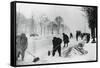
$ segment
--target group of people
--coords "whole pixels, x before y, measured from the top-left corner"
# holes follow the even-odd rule
[[[25,52],[27,48],[28,44],[28,39],[26,35],[24,34],[26,33],[22,33],[21,35],[16,36],[16,60],[18,60],[18,58],[21,54],[22,58],[22,60],[24,60]],[[53,37],[52,42],[53,47],[52,52],[52,56],[55,56],[55,53],[58,51],[59,56],[61,56],[61,45],[62,41],[64,44],[63,48],[64,47],[67,45],[68,48],[68,43],[70,42],[69,39],[72,38],[73,38],[73,34],[71,32],[69,38],[68,35],[64,33],[62,33],[63,37],[63,39],[62,39],[58,37]],[[77,31],[76,34],[76,38],[77,42],[78,40],[79,35],[82,39],[84,36],[87,36],[87,43],[88,43],[90,38],[90,34],[86,33],[82,33],[79,31]]]
[[[73,38],[73,34],[71,32],[69,38],[68,35],[64,33],[63,34],[63,40],[61,38],[57,37],[53,37],[52,44],[53,42],[53,48],[52,55],[54,56],[56,51],[58,51],[60,57],[61,55],[61,46],[62,40],[64,44],[64,48],[67,44],[67,48],[68,46],[69,41],[70,43],[69,39],[72,38]],[[90,40],[90,34],[88,33],[83,33],[80,31],[76,31],[76,41],[78,41],[79,36],[82,40],[84,36],[85,38],[85,40],[87,44]],[[84,47],[80,48],[82,49],[79,49],[82,54],[81,50],[84,50],[82,48]],[[79,45],[78,43],[78,47],[81,47],[80,43]],[[82,43],[82,45],[83,45],[83,44]],[[75,49],[76,49],[76,48],[75,47]],[[77,47],[77,49],[78,49],[78,48]]]
[[[64,42],[64,46],[65,48],[66,43],[68,48],[69,39],[68,35],[64,33],[63,34],[63,40],[61,38],[57,37],[53,37],[52,44],[53,42],[53,48],[52,55],[54,56],[56,51],[58,51],[59,55],[60,57],[61,55],[61,45],[62,41]]]
[[[78,41],[79,36],[82,40],[85,36],[87,38],[85,39],[87,42],[87,44],[90,40],[90,33],[83,33],[80,31],[76,31],[76,40]]]

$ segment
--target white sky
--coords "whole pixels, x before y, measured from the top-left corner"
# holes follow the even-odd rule
[[[85,31],[83,30],[87,29],[85,30],[90,32],[88,28],[88,25],[86,25],[87,23],[87,19],[82,15],[85,15],[85,13],[81,11],[82,7],[74,6],[63,6],[53,5],[35,4],[17,3],[17,12],[19,12],[23,14],[26,18],[31,18],[33,14],[33,17],[38,20],[38,17],[42,15],[44,15],[48,16],[50,20],[54,20],[56,16],[60,16],[63,17],[64,21],[63,23],[64,23],[70,28],[72,32],[76,32],[74,31],[79,30]]]

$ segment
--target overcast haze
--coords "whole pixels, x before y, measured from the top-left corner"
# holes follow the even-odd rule
[[[91,44],[92,40],[89,27],[88,26],[88,20],[87,13],[84,11],[82,6],[65,6],[55,5],[37,4],[19,3],[17,3],[16,23],[17,32],[16,33],[19,43],[18,41],[16,44],[16,51],[18,55],[22,52],[23,48],[27,46],[26,50],[24,49],[23,53],[24,55],[19,56],[17,61],[16,64],[19,65],[36,64],[54,63],[67,62],[72,62],[85,61],[89,61],[96,60],[96,43],[92,43]],[[19,42],[21,42],[25,41],[26,45],[26,46]],[[38,57],[39,59],[39,60],[35,62],[34,62]],[[55,53],[55,56],[52,55]],[[28,40],[26,40],[27,37]],[[58,51],[57,53],[55,52]],[[60,54],[61,51],[61,56]],[[32,57],[35,56],[37,57]],[[25,35],[25,38],[24,37]],[[23,59],[25,60],[22,60]]]
[[[75,33],[76,30],[81,30],[82,32],[86,31],[84,32],[90,32],[90,30],[88,28],[88,23],[86,22],[88,22],[85,12],[81,11],[82,9],[82,7],[78,6],[80,7],[76,6],[63,6],[53,5],[49,5],[35,4],[27,4],[23,3],[25,4],[21,3],[17,3],[17,12],[19,12],[25,16],[27,18],[31,18],[32,16],[38,21],[39,16],[43,15],[48,16],[51,21],[52,21],[56,18],[54,17],[61,16],[62,17],[64,21],[62,22],[65,24],[69,27],[71,32]]]

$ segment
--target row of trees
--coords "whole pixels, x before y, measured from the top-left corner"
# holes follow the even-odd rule
[[[16,22],[17,26],[17,31],[20,32],[25,32],[25,33],[29,32],[30,34],[35,33],[33,34],[38,34],[38,32],[42,35],[48,34],[52,34],[56,33],[59,34],[63,32],[64,31],[64,27],[66,27],[66,25],[64,25],[63,21],[64,21],[62,17],[60,16],[54,17],[56,18],[52,21],[46,16],[39,16],[41,17],[36,20],[35,20],[33,16],[29,19],[25,18],[24,15],[20,14],[22,13],[17,13],[17,18],[16,16],[17,19],[16,20],[17,24]],[[21,26],[25,25],[24,26],[24,27]],[[41,28],[38,28],[39,27]]]
[[[63,17],[59,16],[55,17],[53,21],[49,19],[50,18],[45,15],[40,16],[38,19],[34,19],[33,15],[30,19],[25,18],[25,16],[23,14],[19,13],[17,13],[17,18],[16,16],[17,20],[16,18],[17,31],[18,33],[21,32],[31,33],[29,34],[34,33],[38,33],[38,31],[41,35],[50,34],[54,34],[56,32],[58,34],[62,33],[63,32],[67,29],[68,29],[67,25],[64,24],[64,20]],[[91,31],[91,36],[93,40],[92,42],[95,42],[95,38],[97,35],[96,36],[97,26],[97,7],[83,7],[82,11],[85,12],[86,16],[88,19],[88,24],[90,25],[88,25]],[[38,27],[39,25],[40,29]],[[36,24],[37,23],[39,24]]]
[[[64,26],[63,21],[64,21],[62,17],[60,16],[55,17],[54,21],[52,21],[46,16],[42,16],[40,21],[41,31],[41,36],[44,29],[44,35],[45,33],[46,27],[48,32],[49,33],[54,34],[56,32],[58,34],[62,33],[63,30],[64,32]],[[65,25],[65,27],[66,27],[66,26]]]

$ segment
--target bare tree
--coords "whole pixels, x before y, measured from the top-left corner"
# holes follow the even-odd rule
[[[40,22],[40,24],[41,34],[42,36],[42,22]]]
[[[48,17],[46,16],[41,16],[40,18],[41,20],[40,21],[41,33],[41,35],[43,30],[44,32],[44,36],[45,34],[46,28],[49,21]]]
[[[23,33],[25,33],[26,20],[25,16],[19,12],[17,12],[16,19],[16,26],[17,30],[16,28],[17,33],[25,32]],[[22,26],[23,26],[23,27],[22,28]]]
[[[64,32],[64,24],[61,24],[61,28],[63,34]]]
[[[56,22],[58,26],[58,33],[59,35],[60,27],[61,23],[63,22],[63,18],[61,16],[57,16],[55,19]]]
[[[32,33],[35,33],[35,23],[32,15],[31,22],[31,27]]]

